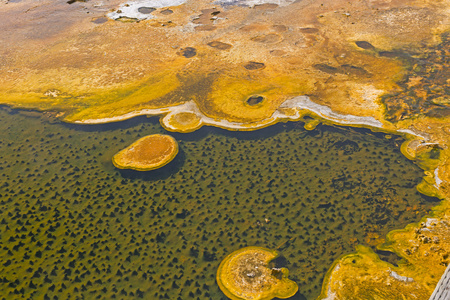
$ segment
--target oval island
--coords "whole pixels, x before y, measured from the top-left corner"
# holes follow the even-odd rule
[[[295,282],[288,279],[288,270],[285,268],[270,268],[269,263],[279,255],[276,251],[260,247],[247,247],[238,250],[228,255],[221,263],[218,269],[217,276],[217,283],[224,294],[232,300],[269,300],[275,298],[285,299],[294,296],[298,290],[298,286]]]
[[[178,145],[175,139],[169,135],[155,134],[153,135],[145,136],[119,152],[115,155],[112,160],[115,166],[120,169],[131,169],[139,171],[147,171],[159,168],[169,163],[178,154]]]

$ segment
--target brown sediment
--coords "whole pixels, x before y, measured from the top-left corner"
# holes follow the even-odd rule
[[[210,8],[212,9],[204,9],[202,10],[200,15],[194,18],[192,22],[196,24],[201,24],[205,25],[212,24],[213,22],[221,12],[221,11],[214,8]]]
[[[216,27],[212,25],[198,25],[200,26],[196,26],[195,29],[197,31],[212,31],[216,29],[218,27]]]
[[[272,3],[264,3],[266,4],[262,4],[256,5],[252,8],[257,9],[262,9],[273,10],[277,8],[278,6],[278,4]]]
[[[363,49],[370,50],[372,50],[376,48],[373,45],[366,41],[356,41],[355,44],[359,47]]]
[[[248,70],[256,70],[265,68],[265,64],[260,62],[258,62],[250,61],[244,65],[244,68]]]
[[[195,56],[197,53],[196,49],[192,47],[187,47],[179,50],[178,54],[183,56],[187,58],[191,58]]]
[[[270,53],[271,55],[276,56],[282,56],[286,54],[286,52],[282,50],[280,50],[274,49],[276,50],[271,50]]]
[[[311,34],[317,33],[320,31],[316,28],[300,28],[300,30],[301,32]]]
[[[107,22],[108,20],[108,18],[106,17],[96,17],[98,18],[93,18],[92,21],[93,23],[98,24],[102,24]]]
[[[125,149],[113,156],[113,163],[117,168],[124,169],[131,169],[141,171],[147,171],[159,168],[169,163],[175,157],[178,152],[178,146],[176,140],[170,136],[166,135],[157,134],[144,137],[135,142]]]
[[[273,29],[278,32],[284,32],[288,30],[288,27],[285,25],[278,25],[276,24],[272,26]]]
[[[169,15],[173,13],[173,10],[167,9],[163,9],[165,10],[161,10],[160,13],[163,15]]]
[[[218,41],[211,41],[213,42],[209,42],[207,45],[211,47],[216,48],[220,50],[227,50],[231,48],[232,46],[232,45]]]
[[[252,41],[260,43],[270,44],[279,42],[281,39],[279,35],[271,33],[272,34],[262,35],[261,35],[251,38]],[[279,24],[278,26],[280,26]]]

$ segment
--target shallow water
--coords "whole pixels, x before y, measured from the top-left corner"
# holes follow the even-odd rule
[[[226,299],[215,283],[216,270],[222,258],[233,251],[246,246],[255,245],[279,250],[282,256],[276,263],[290,269],[290,278],[299,284],[299,293],[291,299],[315,299],[319,293],[324,275],[336,258],[353,250],[357,243],[373,245],[390,230],[419,220],[433,204],[434,199],[421,196],[414,188],[424,173],[399,152],[400,138],[385,139],[384,135],[364,130],[320,126],[312,131],[305,131],[300,123],[279,124],[259,131],[242,133],[206,128],[191,134],[172,134],[179,142],[180,152],[173,162],[159,170],[142,173],[115,169],[111,162],[113,155],[139,138],[149,134],[165,132],[155,119],[137,118],[121,123],[96,126],[79,126],[51,123],[40,115],[0,109],[0,223],[0,294],[7,298],[42,298],[45,294],[50,299],[122,299],[142,297],[148,299]]]

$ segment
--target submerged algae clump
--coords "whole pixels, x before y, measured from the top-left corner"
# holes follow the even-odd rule
[[[260,247],[247,247],[236,251],[227,256],[220,264],[217,274],[217,283],[224,294],[232,300],[251,299],[259,299],[288,298],[293,296],[298,290],[297,284],[287,278],[288,274],[288,270],[284,268],[279,269],[275,268],[268,268],[268,263],[279,255],[276,251],[271,250]]]
[[[171,136],[159,134],[154,134],[141,138],[125,149],[117,153],[113,158],[113,163],[117,168],[124,169],[132,169],[140,171],[147,171],[159,168],[169,163],[178,153],[178,145],[175,139]]]

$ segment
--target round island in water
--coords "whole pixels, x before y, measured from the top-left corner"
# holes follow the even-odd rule
[[[159,168],[169,163],[178,154],[178,145],[175,139],[169,135],[155,134],[141,138],[126,148],[117,153],[112,159],[113,163],[117,168],[124,169],[131,169],[141,171],[147,171]]]
[[[283,299],[291,297],[297,292],[298,288],[297,284],[287,278],[289,271],[285,268],[271,268],[268,266],[269,262],[278,256],[278,252],[260,247],[247,247],[238,250],[230,254],[220,264],[217,274],[217,281],[220,288],[225,295],[233,300],[269,300],[277,297]]]

